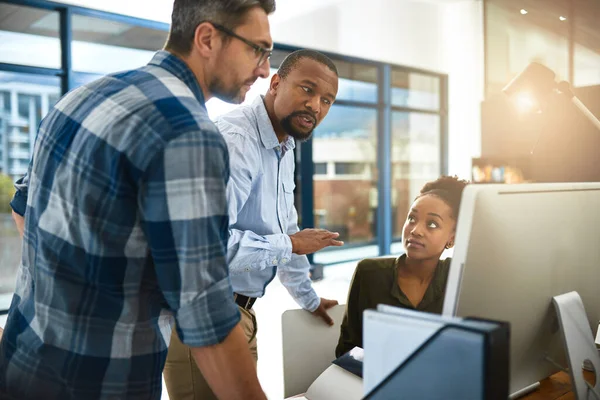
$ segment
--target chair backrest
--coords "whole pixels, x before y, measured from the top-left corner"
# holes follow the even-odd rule
[[[301,309],[285,311],[282,316],[283,371],[284,375],[284,396],[287,397],[306,392],[308,388],[318,376],[330,366],[335,357],[335,348],[339,339],[340,327],[346,305],[337,305],[327,311],[334,321],[334,326],[328,326],[320,319]]]

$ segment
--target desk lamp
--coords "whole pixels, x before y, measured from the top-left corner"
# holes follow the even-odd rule
[[[595,127],[600,132],[600,122],[588,108],[577,98],[573,92],[570,83],[563,81],[557,83],[555,79],[556,75],[551,69],[537,62],[532,62],[503,89],[504,93],[514,100],[515,104],[521,111],[528,112],[543,112],[551,96],[556,94],[564,96],[572,102],[582,115],[586,117]]]

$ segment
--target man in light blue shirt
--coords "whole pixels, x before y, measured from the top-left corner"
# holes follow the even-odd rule
[[[268,94],[259,97],[250,105],[241,107],[221,117],[216,122],[228,145],[232,174],[227,193],[229,210],[230,236],[228,243],[228,258],[231,280],[238,304],[250,311],[255,299],[264,295],[266,287],[276,275],[301,307],[324,319],[329,324],[333,323],[325,310],[338,303],[319,298],[312,287],[309,275],[309,263],[306,255],[331,245],[338,246],[343,244],[336,240],[339,234],[319,229],[306,229],[299,232],[294,204],[294,156],[295,140],[303,141],[309,139],[314,129],[327,114],[337,94],[338,84],[337,69],[331,60],[320,53],[310,50],[300,50],[291,54],[283,61],[277,74],[273,76]]]
[[[342,246],[342,242],[336,240],[339,234],[320,229],[306,229],[299,231],[294,203],[294,156],[295,140],[303,141],[309,139],[314,129],[327,114],[338,92],[338,72],[332,61],[320,53],[309,50],[300,50],[290,54],[282,63],[277,74],[273,76],[267,94],[256,99],[252,104],[239,107],[218,119],[216,124],[225,139],[229,150],[231,175],[227,190],[230,236],[228,242],[227,258],[235,300],[243,316],[242,321],[250,321],[243,326],[251,352],[257,361],[256,320],[252,307],[256,299],[264,295],[266,287],[276,275],[301,307],[321,318],[329,325],[334,324],[326,310],[336,305],[337,301],[320,298],[313,289],[309,275],[310,266],[306,255],[328,246]],[[197,369],[192,365],[186,369],[195,371],[192,380],[196,398],[213,398],[202,387],[206,387]],[[181,354],[182,360],[173,360],[175,364],[184,365],[186,353],[176,348],[184,346],[173,337],[169,357],[175,358],[175,354]]]

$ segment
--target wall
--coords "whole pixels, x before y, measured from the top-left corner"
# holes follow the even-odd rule
[[[479,157],[481,153],[481,117],[480,106],[484,96],[483,14],[483,6],[482,1],[472,1],[466,0],[446,5],[443,22],[443,40],[440,44],[444,50],[444,62],[449,78],[449,172],[470,179],[471,158]]]
[[[277,42],[306,47],[369,59],[428,69],[441,72],[443,54],[438,43],[442,40],[441,23],[443,6],[417,1],[395,0],[371,0],[366,8],[363,0],[348,0],[298,15],[289,15],[285,18],[278,18],[277,11],[271,19],[272,35]]]

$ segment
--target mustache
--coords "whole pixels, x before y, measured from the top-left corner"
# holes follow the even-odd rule
[[[287,117],[290,118],[290,119],[297,116],[302,116],[310,118],[314,126],[315,125],[316,127],[316,115],[313,113],[309,111],[294,111]]]

